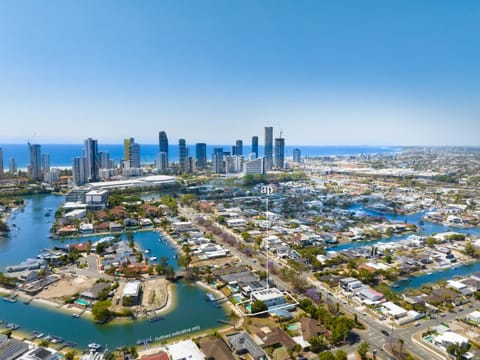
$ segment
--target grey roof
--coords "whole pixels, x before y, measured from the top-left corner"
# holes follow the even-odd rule
[[[18,357],[27,351],[28,351],[28,345],[21,341],[14,339],[10,339],[5,335],[1,335],[0,342],[0,360],[12,360]]]
[[[267,359],[266,354],[260,346],[256,344],[249,334],[245,330],[244,332],[231,335],[227,336],[227,338],[233,348],[235,352],[240,354],[248,352],[255,360],[262,360]]]

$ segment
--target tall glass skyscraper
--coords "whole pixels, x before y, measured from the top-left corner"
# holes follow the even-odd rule
[[[232,155],[236,155],[239,156],[243,155],[243,141],[241,140],[236,140],[236,142],[234,148],[235,151],[232,151]]]
[[[129,147],[129,152],[130,160],[129,158],[130,164],[130,168],[139,168],[141,167],[140,160],[140,146],[138,143],[134,142],[134,140],[132,137]]]
[[[46,153],[42,154],[41,153],[42,165],[42,173],[45,174],[49,172],[50,170],[50,158],[49,154],[44,154]]]
[[[276,138],[275,141],[275,168],[279,169],[283,169],[285,165],[285,139],[283,138]]]
[[[9,163],[9,171],[11,174],[15,174],[17,173],[17,169],[16,162],[15,158],[11,157],[13,158],[10,158]]]
[[[30,177],[36,180],[42,180],[41,163],[41,146],[38,144],[29,144],[30,162],[28,168],[28,172]]]
[[[86,165],[86,159],[83,157],[74,157],[73,162],[72,169],[73,181],[76,186],[80,186],[86,183],[87,182]]]
[[[162,157],[165,157],[166,156],[167,161],[166,162],[167,168],[168,166],[168,139],[167,135],[165,131],[160,131],[159,134],[159,152],[161,153],[165,153],[166,155],[162,155]]]
[[[272,169],[273,161],[273,127],[265,127],[265,136],[264,151],[265,165],[267,170],[271,170]]]
[[[84,146],[84,155],[86,162],[86,173],[88,182],[95,182],[99,181],[99,169],[98,146],[98,141],[93,139],[89,138],[84,141],[85,148]]]
[[[251,152],[255,154],[255,158],[258,158],[258,136],[253,136],[252,139]]]
[[[297,163],[300,163],[301,161],[301,150],[299,148],[295,148],[293,151],[293,161]]]
[[[186,143],[185,139],[179,139],[179,165],[180,171],[185,172],[186,170],[186,160],[188,156],[187,148],[186,147]]]
[[[204,143],[197,143],[195,147],[196,151],[196,165],[197,169],[205,169],[207,165],[207,161],[206,144]]]

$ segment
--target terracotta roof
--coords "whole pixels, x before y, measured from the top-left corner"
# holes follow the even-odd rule
[[[164,352],[159,352],[161,353],[150,355],[146,355],[141,357],[140,359],[143,360],[169,360],[169,358],[168,354]]]

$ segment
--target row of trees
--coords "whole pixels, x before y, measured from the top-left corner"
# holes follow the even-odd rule
[[[354,320],[338,314],[339,307],[337,306],[328,310],[323,307],[323,305],[316,305],[309,299],[302,299],[299,303],[300,308],[309,314],[313,318],[318,319],[321,324],[327,329],[329,330],[328,335],[328,339],[331,344],[336,345],[342,344],[346,341],[355,325]],[[313,340],[318,351],[322,351],[326,349],[328,345],[327,341],[322,343],[323,338],[316,338],[311,340]]]

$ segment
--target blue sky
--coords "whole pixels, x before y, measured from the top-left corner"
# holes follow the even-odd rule
[[[75,143],[91,136],[104,143],[116,143],[131,135],[142,143],[156,143],[158,130],[166,130],[172,142],[182,137],[189,142],[230,143],[239,138],[247,141],[253,134],[262,137],[264,125],[275,126],[276,136],[281,128],[288,144],[335,145],[479,145],[480,121],[480,7],[479,1],[409,0],[349,0],[245,0],[231,1],[137,0],[123,1],[5,0],[0,3],[0,116],[2,127],[0,143],[25,142],[28,138],[40,143]]]

